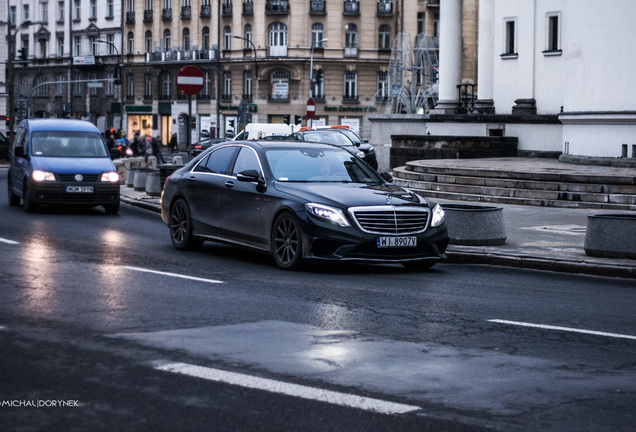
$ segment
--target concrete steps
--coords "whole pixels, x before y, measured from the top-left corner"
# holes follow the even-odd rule
[[[420,192],[427,197],[460,201],[478,201],[482,202],[555,207],[603,209],[620,210],[636,210],[636,169],[622,168],[568,166],[554,161],[538,161],[531,158],[493,158],[495,159],[467,160],[423,160],[409,162],[404,166],[393,169],[394,183]]]

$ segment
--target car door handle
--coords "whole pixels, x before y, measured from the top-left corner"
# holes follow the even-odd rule
[[[194,176],[190,176],[188,179],[189,182],[194,182],[196,179],[196,177]]]
[[[226,187],[228,188],[232,188],[234,187],[234,183],[231,181],[227,181],[225,184]]]

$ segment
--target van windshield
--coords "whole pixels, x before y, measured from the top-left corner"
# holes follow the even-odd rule
[[[35,156],[56,157],[97,158],[106,157],[110,157],[100,133],[86,132],[64,131],[37,131],[32,133],[31,138],[31,154]]]

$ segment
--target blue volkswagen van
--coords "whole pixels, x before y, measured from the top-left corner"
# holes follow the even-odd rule
[[[103,206],[107,214],[117,214],[120,206],[120,190],[119,177],[103,138],[96,126],[86,121],[63,119],[29,119],[21,121],[9,153],[8,196],[10,205],[17,206],[22,202],[25,212],[35,212],[42,205],[86,206],[90,207]]]

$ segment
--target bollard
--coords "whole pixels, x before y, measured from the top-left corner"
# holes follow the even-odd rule
[[[636,214],[620,213],[613,214],[600,214],[588,216],[586,230],[586,234],[584,244],[585,255],[597,257],[618,258],[636,259]]]
[[[147,172],[145,190],[148,195],[153,196],[160,196],[162,189],[160,179],[160,172],[158,171]]]
[[[503,215],[503,208],[492,206],[469,205],[463,204],[447,204],[442,206],[445,212],[445,217],[449,235],[449,241],[451,244],[464,245],[484,245],[488,246],[495,245],[501,245],[505,243],[507,237]]]

